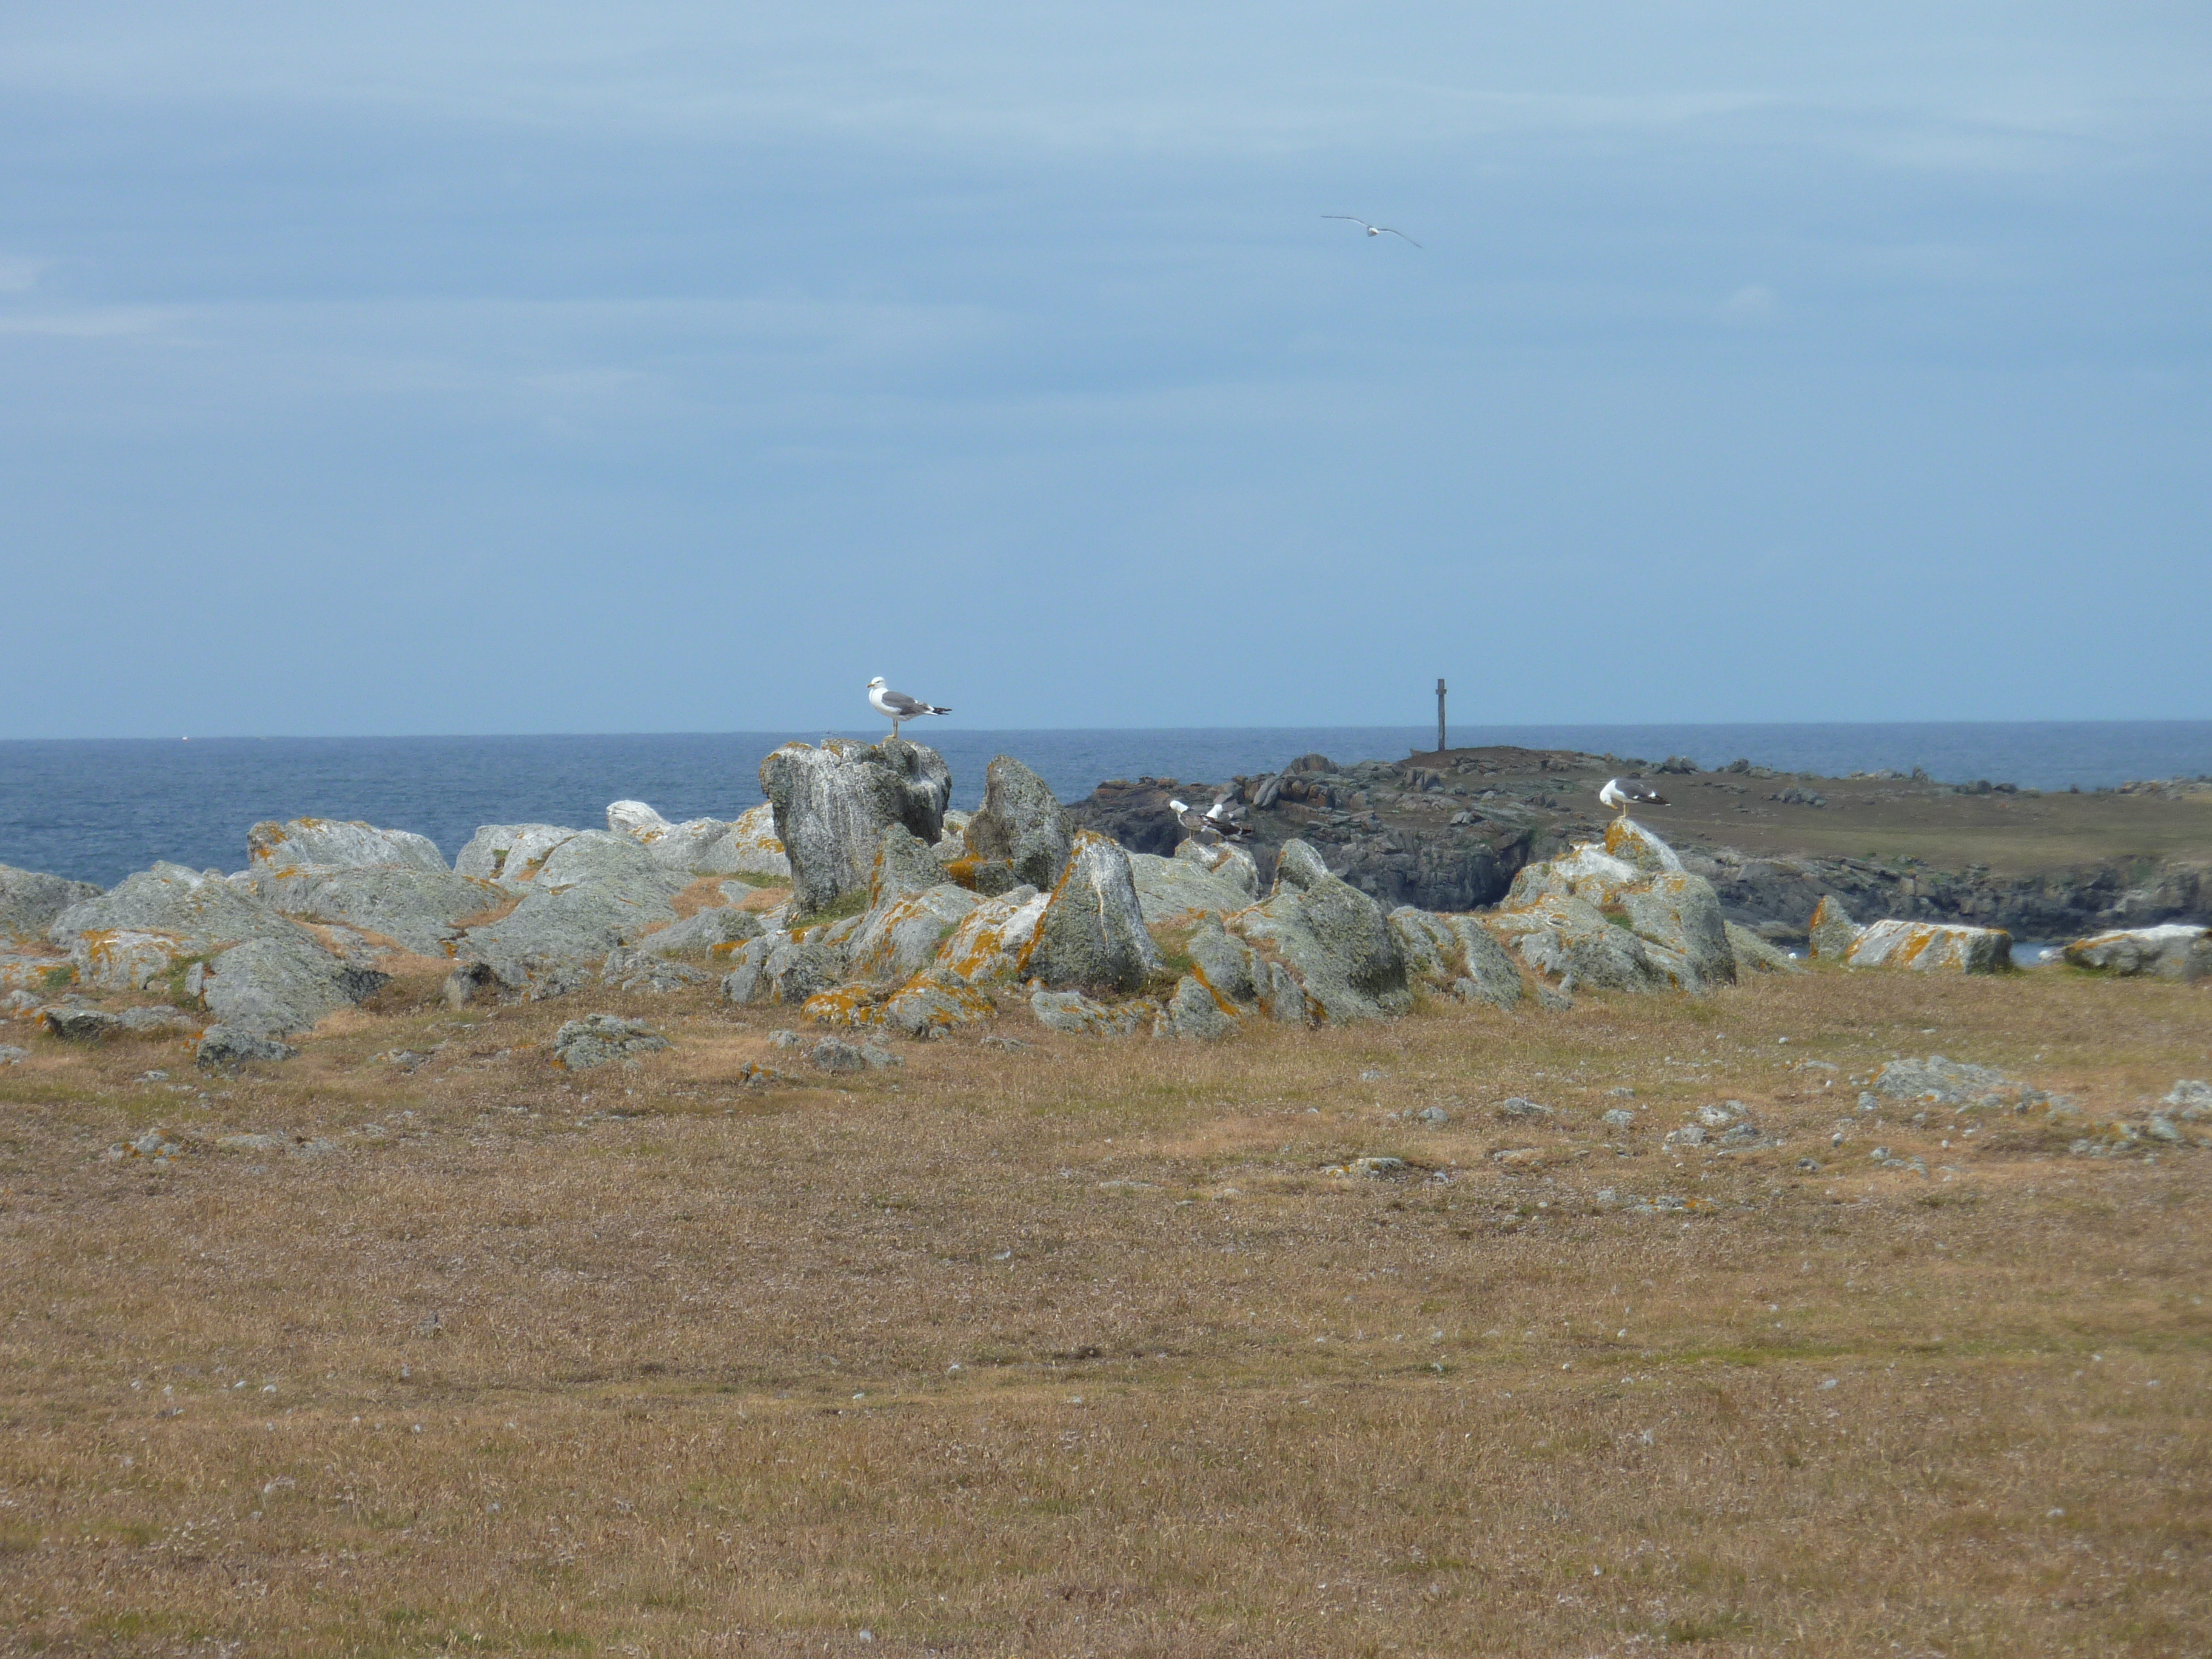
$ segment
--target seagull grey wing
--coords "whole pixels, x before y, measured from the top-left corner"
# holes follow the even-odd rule
[[[902,718],[929,712],[929,706],[898,691],[886,690],[882,693],[883,702]]]
[[[1338,215],[1323,215],[1320,216],[1326,220],[1336,220],[1360,223],[1364,228],[1366,222],[1355,216]]]
[[[1377,226],[1376,229],[1399,236],[1418,248],[1423,246],[1401,231],[1385,226]]]

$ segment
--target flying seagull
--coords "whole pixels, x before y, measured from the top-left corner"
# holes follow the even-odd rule
[[[1225,794],[1218,798],[1209,810],[1202,814],[1179,799],[1170,799],[1169,806],[1189,836],[1204,845],[1216,844],[1223,841],[1250,840],[1254,833],[1249,826],[1234,820]]]
[[[1598,791],[1599,799],[1607,806],[1616,808],[1618,819],[1626,821],[1630,805],[1668,805],[1669,801],[1653,787],[1639,780],[1630,780],[1626,782],[1617,777],[1607,781]]]
[[[1370,224],[1355,216],[1336,215],[1322,215],[1323,219],[1344,221],[1361,224],[1368,237],[1375,237],[1383,234],[1395,234],[1417,247],[1424,246],[1395,228]]]
[[[892,720],[892,737],[897,738],[901,722],[908,719],[930,715],[945,715],[953,712],[948,708],[935,706],[913,698],[901,692],[889,690],[884,678],[878,675],[868,683],[867,694],[870,706]]]

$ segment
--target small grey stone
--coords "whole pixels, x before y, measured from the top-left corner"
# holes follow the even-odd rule
[[[795,1048],[805,1046],[805,1039],[796,1032],[789,1030],[780,1029],[770,1032],[769,1040],[772,1045],[782,1048]]]
[[[1509,1119],[1532,1119],[1552,1115],[1551,1109],[1527,1098],[1519,1097],[1510,1097],[1501,1103],[1498,1109],[1498,1116]]]
[[[1726,1130],[1720,1139],[1724,1145],[1745,1145],[1757,1142],[1760,1138],[1759,1130],[1749,1122],[1739,1122]]]
[[[1414,1115],[1417,1120],[1431,1127],[1439,1127],[1449,1121],[1450,1115],[1444,1108],[1436,1105],[1431,1105],[1422,1109]]]
[[[2147,1132],[2152,1138],[2170,1143],[2179,1143],[2185,1138],[2172,1120],[2162,1115],[2153,1115],[2148,1119]]]
[[[1602,1121],[1608,1127],[1618,1130],[1624,1130],[1632,1127],[1635,1122],[1635,1115],[1632,1111],[1616,1108],[1608,1110],[1603,1114]]]
[[[1368,1156],[1352,1160],[1348,1166],[1351,1174],[1372,1178],[1387,1178],[1405,1173],[1408,1167],[1405,1159],[1393,1156]]]
[[[43,1010],[39,1023],[49,1033],[64,1041],[80,1043],[99,1042],[125,1030],[120,1018],[97,1009],[69,1006],[56,1006]]]
[[[123,1027],[131,1032],[140,1033],[174,1030],[198,1030],[198,1024],[183,1012],[173,1007],[147,1006],[125,1009],[118,1016]]]
[[[642,1023],[605,1013],[599,1013],[564,1024],[555,1034],[553,1062],[569,1071],[585,1071],[617,1060],[631,1061],[641,1054],[670,1048],[671,1043]]]
[[[1012,1037],[994,1035],[986,1035],[980,1039],[980,1046],[1008,1053],[1028,1051],[1036,1045]]]
[[[1816,1172],[1822,1167],[1817,1159],[1808,1157],[1798,1159],[1796,1167],[1802,1171]]]
[[[204,1030],[196,1052],[197,1064],[209,1069],[252,1060],[283,1060],[295,1057],[300,1050],[275,1038],[216,1024]]]
[[[814,1046],[810,1057],[815,1066],[826,1072],[848,1073],[868,1069],[870,1062],[866,1052],[861,1047],[836,1037],[831,1036],[820,1039]]]
[[[1671,1146],[1702,1146],[1706,1143],[1707,1131],[1704,1125],[1692,1123],[1671,1132],[1665,1139],[1665,1144]]]
[[[0,1044],[0,1065],[12,1065],[19,1063],[27,1057],[28,1050],[15,1045]]]

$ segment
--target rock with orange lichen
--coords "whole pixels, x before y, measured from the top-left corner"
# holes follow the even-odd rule
[[[1887,919],[1865,927],[1844,957],[1844,966],[1860,969],[1881,968],[1984,975],[2011,969],[2011,936],[2006,930]]]
[[[340,821],[305,817],[289,821],[257,823],[248,831],[249,868],[276,869],[294,866],[348,868],[397,866],[445,874],[449,867],[435,843],[414,832],[382,829],[362,821]]]
[[[1809,945],[1814,957],[1835,960],[1844,959],[1864,930],[1851,918],[1836,895],[1823,895],[1813,912],[1808,928]]]
[[[558,847],[582,832],[572,828],[543,823],[507,823],[480,826],[456,857],[454,869],[458,874],[500,883],[515,891],[533,880],[544,862]]]
[[[1095,991],[1133,991],[1164,970],[1165,963],[1147,929],[1132,877],[1129,855],[1115,842],[1090,831],[1079,831],[1065,869],[1054,890],[1021,960],[1021,972],[1053,989],[1077,987]]]
[[[1049,895],[1019,886],[1010,892],[980,902],[954,927],[939,948],[934,967],[962,983],[982,986],[1019,979],[1022,956],[1049,900]]]
[[[1055,885],[1073,849],[1075,823],[1040,776],[1017,759],[1000,754],[987,768],[984,800],[965,825],[961,864],[966,884],[989,896],[1024,884],[1047,891]]]
[[[2122,976],[2146,975],[2190,982],[2212,978],[2212,929],[2190,924],[2168,924],[2146,928],[2112,931],[2075,940],[2063,947],[2063,959],[2070,966]]]
[[[899,823],[927,848],[939,842],[951,793],[950,769],[936,750],[897,738],[871,744],[831,737],[817,747],[799,743],[784,744],[761,763],[760,781],[772,809],[775,831],[790,864],[795,905],[801,915],[828,908],[847,895],[868,890],[884,829]]]
[[[993,999],[982,990],[939,968],[925,968],[880,1006],[884,1023],[921,1041],[991,1019],[998,1011]]]
[[[937,958],[946,936],[980,904],[975,894],[951,883],[943,883],[905,895],[868,914],[854,940],[847,972],[854,978],[881,983],[902,983]]]
[[[1331,1024],[1393,1016],[1410,1011],[1412,1004],[1405,955],[1385,914],[1374,900],[1330,873],[1316,852],[1304,841],[1291,840],[1279,852],[1275,884],[1267,900],[1239,910],[1223,920],[1225,931],[1267,952],[1273,963],[1286,970],[1313,1009]]]
[[[1631,820],[1610,825],[1605,845],[1580,842],[1556,858],[1525,866],[1516,877],[1503,904],[1481,919],[1497,936],[1511,943],[1524,963],[1567,992],[1578,987],[1644,993],[1672,989],[1701,993],[1735,980],[1735,958],[1717,897],[1707,879],[1684,869],[1679,858],[1662,839]]]
[[[766,804],[752,808],[731,822],[703,817],[672,824],[644,801],[625,800],[610,804],[606,810],[609,830],[627,835],[647,848],[658,861],[695,875],[752,875],[787,878],[790,865],[775,830],[772,808]]]
[[[1037,990],[1029,998],[1033,1018],[1049,1029],[1073,1035],[1100,1036],[1127,1036],[1151,1027],[1162,1012],[1158,1002],[1142,999],[1116,1003],[1097,1000],[1076,991]]]

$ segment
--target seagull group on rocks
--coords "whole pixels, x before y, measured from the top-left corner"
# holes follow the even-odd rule
[[[1205,846],[1252,839],[1252,830],[1235,818],[1226,794],[1223,794],[1204,814],[1179,799],[1171,799],[1168,805],[1190,838]]]

